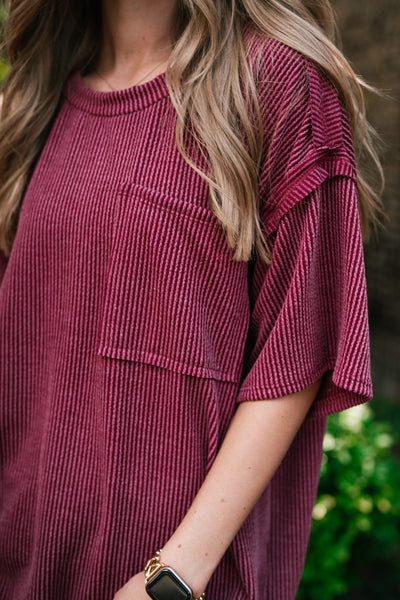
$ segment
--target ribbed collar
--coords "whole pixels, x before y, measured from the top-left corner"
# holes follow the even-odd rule
[[[83,80],[79,72],[74,72],[66,83],[64,90],[64,94],[69,101],[78,108],[86,112],[106,116],[114,116],[139,111],[153,104],[163,98],[169,95],[165,79],[165,72],[142,84],[121,90],[108,92],[96,91],[88,87]]]
[[[64,90],[64,94],[70,102],[83,111],[98,115],[111,116],[139,111],[155,103],[161,99],[169,95],[164,72],[149,81],[137,86],[114,92],[101,92],[93,90],[85,84],[77,70],[66,83]],[[254,32],[254,27],[252,23],[247,23],[244,28],[243,35],[245,42]]]

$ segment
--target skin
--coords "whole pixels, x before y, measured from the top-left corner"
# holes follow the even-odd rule
[[[171,33],[175,19],[176,3],[169,0],[102,0],[103,21],[102,41],[100,54],[96,70],[116,89],[124,89],[133,85],[140,80],[154,67],[161,61],[164,61],[143,82],[153,78],[166,70],[167,62],[171,49]],[[110,87],[94,72],[84,78],[88,86],[99,91],[110,91]]]
[[[283,459],[307,414],[318,391],[320,384],[320,378],[306,389],[282,398],[243,402],[239,404],[216,459],[185,517],[163,548],[162,561],[173,568],[191,588],[196,598],[202,594],[211,576],[237,532],[263,492]],[[96,70],[116,89],[123,89],[135,84],[160,62],[165,59],[144,81],[152,79],[166,69],[176,6],[171,0],[103,0],[102,6],[103,14],[102,48]],[[114,600],[148,600],[144,585],[144,571],[133,575],[114,596]],[[88,86],[99,91],[109,91],[109,85],[94,72],[84,78]]]

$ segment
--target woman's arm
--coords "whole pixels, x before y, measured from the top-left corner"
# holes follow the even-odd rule
[[[197,598],[203,592],[211,576],[237,532],[252,509],[282,461],[314,400],[320,385],[321,378],[306,389],[279,399],[241,402],[233,418],[219,452],[209,472],[185,517],[173,535],[163,547],[162,561],[173,568],[191,587]]]
[[[320,385],[321,378],[305,390],[278,399],[241,402],[238,407],[214,462],[191,506],[178,528],[163,547],[161,561],[173,568],[192,589],[195,596],[199,597],[205,589],[210,578],[231,542],[264,490],[282,461],[314,400]],[[117,594],[118,600],[140,600],[148,597],[144,590],[144,576],[142,571],[131,579]]]

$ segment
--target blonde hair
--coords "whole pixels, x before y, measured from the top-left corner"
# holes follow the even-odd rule
[[[335,43],[335,22],[329,0],[182,0],[178,0],[176,26],[173,36],[174,45],[166,73],[166,81],[177,115],[176,144],[183,157],[209,184],[209,205],[224,229],[228,245],[234,250],[234,260],[249,260],[254,252],[268,263],[271,257],[270,247],[262,232],[259,213],[258,179],[262,156],[264,136],[255,78],[243,42],[243,28],[250,22],[262,33],[289,46],[311,60],[326,73],[336,88],[350,122],[357,158],[359,199],[359,209],[364,240],[368,238],[371,223],[380,223],[379,216],[385,215],[380,198],[383,182],[382,169],[373,143],[374,131],[366,118],[363,89],[372,89],[355,73]],[[60,102],[65,81],[74,70],[89,71],[99,53],[101,18],[98,0],[66,0],[62,3],[51,0],[12,0],[5,32],[5,40],[10,66],[4,85],[4,97],[0,127],[0,246],[6,254],[10,252],[16,232],[20,205],[32,171],[48,135]],[[192,133],[208,156],[210,168],[208,174],[200,170],[187,154],[184,145],[184,135],[187,123],[191,123]],[[377,192],[366,180],[361,159],[365,154],[371,158],[381,179],[381,187]],[[244,97],[243,82],[249,98]]]

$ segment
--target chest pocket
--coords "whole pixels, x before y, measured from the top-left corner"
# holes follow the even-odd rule
[[[247,275],[247,263],[233,261],[222,230],[216,218],[208,208],[165,195],[137,184],[122,185],[116,201],[112,251],[109,265],[97,352],[100,356],[123,360],[139,361],[193,376],[239,382],[249,318]]]

